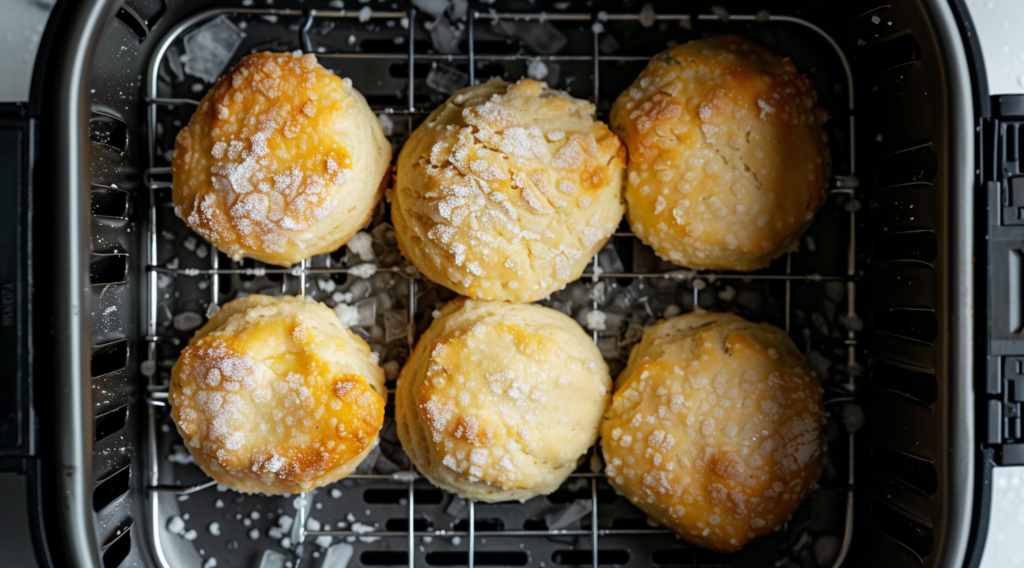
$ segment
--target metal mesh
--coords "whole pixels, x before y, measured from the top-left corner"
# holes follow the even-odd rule
[[[459,54],[434,54],[414,11],[364,13],[338,11],[242,8],[210,10],[178,23],[156,48],[146,82],[149,166],[143,177],[148,190],[146,326],[149,358],[142,371],[149,383],[148,450],[149,532],[156,558],[166,566],[216,556],[219,566],[257,565],[270,548],[296,565],[321,558],[328,539],[353,545],[351,565],[685,565],[783,565],[807,557],[810,542],[830,537],[836,545],[834,564],[842,563],[852,530],[853,438],[831,421],[829,464],[820,486],[783,530],[751,545],[734,558],[693,548],[664,529],[648,524],[644,516],[611,490],[600,474],[600,456],[592,456],[555,494],[519,504],[473,504],[434,489],[412,469],[393,436],[393,379],[419,334],[428,326],[435,309],[454,295],[414,275],[394,246],[385,203],[378,208],[369,227],[379,254],[377,272],[367,279],[348,275],[351,265],[343,249],[286,269],[249,261],[233,263],[196,237],[172,214],[168,160],[176,131],[186,123],[206,86],[175,71],[184,32],[223,15],[244,26],[246,38],[239,51],[303,49],[317,54],[324,66],[352,79],[378,113],[393,119],[395,149],[422,118],[447,96],[425,82],[428,65],[464,69],[473,84],[484,71],[519,77],[527,61],[539,61],[562,75],[554,86],[595,101],[601,115],[658,49],[610,54],[601,41],[607,27],[645,34],[636,14],[470,13]],[[241,293],[303,294],[328,303],[373,299],[374,314],[357,330],[379,353],[388,372],[389,402],[380,455],[341,482],[297,499],[220,493],[184,453],[165,406],[169,369],[192,332],[190,321]],[[612,317],[613,332],[592,330],[615,375],[642,327],[666,315],[700,308],[726,310],[786,327],[824,380],[827,409],[849,402],[857,367],[855,280],[857,275],[853,92],[852,75],[841,50],[822,30],[799,18],[763,14],[729,16],[657,15],[652,32],[684,41],[704,32],[692,28],[701,22],[742,33],[777,51],[797,50],[811,61],[797,64],[813,79],[832,118],[829,125],[837,171],[827,202],[803,242],[804,252],[788,256],[756,274],[694,273],[657,260],[623,225],[581,279],[542,302],[586,324],[586,313],[600,308]],[[570,43],[555,55],[526,56],[493,27],[500,21],[550,23],[564,32]],[[491,53],[503,44],[518,53]]]

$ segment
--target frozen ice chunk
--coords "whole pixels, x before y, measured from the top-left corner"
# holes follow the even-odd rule
[[[540,81],[546,79],[548,75],[548,67],[545,62],[535,58],[533,59],[529,59],[527,65],[527,76],[532,79]]]
[[[377,271],[377,266],[371,263],[363,263],[348,269],[348,274],[362,278],[367,279],[373,276]]]
[[[412,0],[413,5],[420,10],[435,17],[441,16],[448,8],[450,4],[450,0]]]
[[[615,37],[606,33],[607,34],[602,35],[599,41],[599,49],[602,54],[612,54],[616,52],[622,47]]]
[[[388,114],[383,113],[376,115],[379,121],[384,135],[389,136],[393,135],[394,131],[394,122]]]
[[[403,341],[407,339],[407,316],[404,311],[396,310],[391,310],[384,313],[385,343],[391,343],[392,341],[401,340]]]
[[[586,317],[586,327],[593,331],[604,331],[607,326],[607,317],[605,313],[599,310],[595,310],[588,313]]]
[[[321,568],[347,568],[353,556],[354,550],[352,545],[344,543],[338,543],[329,547],[324,554]]]
[[[263,555],[259,564],[259,568],[285,568],[288,557],[282,553],[272,550],[266,550]]]
[[[194,312],[189,311],[180,313],[174,316],[173,321],[173,327],[179,331],[191,331],[201,326],[203,322],[202,316]]]
[[[375,464],[374,470],[376,473],[388,475],[401,470],[401,468],[381,452]]]
[[[813,548],[814,556],[819,566],[831,566],[838,555],[842,543],[838,537],[831,535],[825,535],[816,540]]]
[[[371,231],[374,240],[386,246],[394,247],[396,244],[395,232],[392,225],[388,223],[381,223],[373,228]]]
[[[451,19],[456,21],[465,20],[468,14],[468,0],[452,0],[449,10],[449,15]]]
[[[841,415],[844,425],[849,433],[854,433],[863,428],[865,421],[865,414],[862,408],[855,404],[847,404],[842,407]]]
[[[724,7],[716,5],[712,5],[710,9],[719,19],[723,23],[729,23],[730,15],[728,11]]]
[[[625,271],[624,266],[615,247],[610,243],[600,251],[598,259],[600,265],[604,272],[621,273]]]
[[[376,320],[377,302],[376,298],[372,297],[358,302],[355,306],[357,313],[357,321],[356,325],[361,326],[369,326],[374,324]]]
[[[358,325],[359,317],[358,309],[354,306],[344,303],[339,303],[333,308],[341,324],[346,327],[353,327]]]
[[[190,75],[200,78],[209,83],[215,82],[229,62],[245,35],[241,30],[223,14],[185,36],[184,43],[186,55],[184,71]]]
[[[545,520],[550,530],[562,530],[576,527],[581,519],[590,514],[592,505],[590,499],[582,499],[573,502],[568,506],[560,510],[545,515]]]
[[[169,521],[167,525],[167,530],[174,534],[182,534],[185,528],[185,524],[182,518],[178,516],[173,516]]]
[[[375,531],[375,527],[359,522],[352,523],[351,530],[354,532],[361,534],[371,533]],[[360,536],[359,539],[362,542],[374,542],[381,537],[376,537]]]
[[[517,21],[499,20],[498,27],[504,33],[520,40],[524,47],[536,53],[549,55],[559,52],[568,42],[568,38],[550,22],[528,21]]]
[[[461,518],[466,514],[467,508],[467,503],[465,499],[453,495],[450,503],[446,506],[445,511],[446,514],[454,518]]]
[[[334,280],[328,277],[329,278],[318,279],[316,282],[318,288],[327,294],[332,294],[336,291],[337,284]]]
[[[656,18],[656,14],[652,4],[645,4],[641,9],[639,16],[639,23],[645,28],[651,27],[655,24]]]
[[[458,53],[458,45],[462,33],[460,29],[453,27],[446,18],[442,17],[436,19],[432,22],[426,22],[424,26],[430,34],[434,49],[439,53],[445,54]]]
[[[426,81],[427,85],[441,93],[452,94],[469,85],[469,76],[454,68],[443,65],[438,65],[431,68],[427,76]]]
[[[363,474],[367,474],[372,473],[377,462],[381,455],[381,451],[379,446],[373,448],[359,465],[355,468],[354,473]]]
[[[365,232],[359,232],[352,236],[346,244],[349,253],[358,257],[361,261],[366,262],[374,260],[375,256],[372,245],[373,239],[369,233]]]
[[[166,56],[164,60],[167,64],[166,68],[173,74],[174,81],[179,83],[185,79],[182,64],[183,57],[177,45],[173,45],[168,48]]]

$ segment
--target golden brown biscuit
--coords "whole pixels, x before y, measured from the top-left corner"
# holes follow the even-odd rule
[[[824,450],[822,389],[794,344],[783,331],[768,324],[754,324],[732,314],[692,313],[662,321],[646,331],[641,342],[632,350],[627,367],[616,381],[614,398],[601,426],[601,442],[609,483],[650,517],[672,529],[692,543],[721,552],[734,552],[752,539],[770,533],[784,523],[813,488],[822,471]]]
[[[816,104],[816,93],[810,81],[798,72],[791,61],[736,35],[692,41],[655,56],[631,87],[619,96],[611,111],[611,126],[628,145],[627,217],[634,232],[662,258],[689,268],[750,271],[767,266],[772,260],[797,248],[798,240],[822,202],[829,181],[830,160],[826,134],[822,128],[827,113]]]
[[[172,165],[175,212],[196,232],[235,260],[245,257],[284,266],[339,248],[368,221],[381,196],[391,159],[391,149],[374,114],[349,79],[341,79],[319,65],[314,54],[266,53],[247,55],[206,94],[189,124],[177,134]]]
[[[384,375],[364,341],[340,325],[331,308],[298,298],[253,295],[229,302],[196,333],[172,369],[169,398],[176,427],[199,466],[220,484],[244,493],[289,494],[304,492],[345,477],[375,447],[385,411]]]
[[[484,84],[463,89],[438,108],[413,133],[399,154],[392,217],[400,250],[429,279],[474,299],[528,302],[545,297],[581,275],[586,265],[620,223],[625,208],[621,194],[625,163],[625,148],[604,124],[594,120],[595,106],[527,78],[512,84],[494,78]]]
[[[449,303],[420,339],[398,378],[395,403],[398,432],[403,447],[419,471],[438,487],[473,500],[489,502],[520,500],[553,492],[576,467],[579,459],[595,443],[599,421],[607,406],[611,383],[607,367],[591,338],[569,316],[542,306],[478,301],[461,298]]]

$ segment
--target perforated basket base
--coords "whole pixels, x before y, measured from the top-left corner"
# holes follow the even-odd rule
[[[167,61],[183,54],[182,39],[189,30],[224,14],[246,34],[233,59],[255,50],[295,50],[306,40],[325,66],[350,79],[378,112],[391,118],[396,153],[407,133],[448,96],[428,86],[426,79],[433,65],[451,66],[478,81],[497,74],[512,80],[524,74],[528,60],[544,61],[553,87],[596,101],[603,120],[613,98],[633,80],[651,56],[673,43],[728,32],[741,34],[788,56],[811,77],[832,120],[827,124],[838,178],[799,251],[754,274],[694,274],[659,260],[624,225],[595,261],[601,266],[541,303],[563,311],[585,324],[588,311],[598,308],[608,314],[609,328],[593,334],[616,375],[643,327],[669,314],[701,309],[727,311],[787,329],[824,382],[828,407],[834,416],[848,400],[849,386],[857,373],[855,332],[859,323],[849,299],[855,289],[855,216],[859,205],[851,186],[852,87],[843,55],[821,31],[794,17],[734,16],[724,24],[711,15],[695,22],[688,16],[659,14],[653,27],[643,28],[634,13],[601,15],[602,34],[595,31],[595,16],[560,13],[513,15],[536,23],[542,16],[570,40],[556,55],[538,57],[496,33],[492,22],[512,15],[471,14],[473,34],[464,29],[460,55],[435,55],[421,17],[405,12],[373,12],[365,23],[353,13],[286,10],[275,4],[272,8],[213,10],[180,23],[157,49],[148,93],[151,167],[145,174],[150,198],[147,228],[149,296],[147,311],[149,359],[155,362],[149,434],[152,441],[149,513],[153,550],[170,565],[258,566],[267,550],[279,552],[293,565],[318,565],[327,543],[348,543],[354,551],[349,566],[559,565],[674,566],[813,566],[838,564],[849,530],[852,476],[850,437],[835,417],[827,423],[828,465],[819,486],[786,527],[728,557],[699,549],[647,521],[642,513],[614,493],[585,456],[579,471],[554,494],[521,503],[472,505],[412,477],[409,464],[397,441],[389,407],[378,460],[362,465],[355,476],[314,492],[301,544],[293,541],[280,516],[297,516],[293,497],[245,496],[207,486],[209,479],[187,459],[163,401],[170,368],[192,331],[176,328],[174,318],[185,312],[205,315],[211,303],[221,304],[246,293],[301,294],[334,306],[336,293],[352,293],[351,304],[375,298],[374,324],[355,328],[381,356],[393,391],[394,375],[409,353],[408,321],[417,337],[452,293],[410,274],[389,233],[387,204],[381,204],[368,229],[375,237],[378,272],[368,279],[349,274],[345,250],[317,257],[292,270],[232,261],[216,253],[174,216],[170,201],[168,157],[176,134],[210,84],[178,72]],[[619,50],[606,55],[599,47],[607,35],[617,39]],[[575,519],[550,527],[562,513]]]

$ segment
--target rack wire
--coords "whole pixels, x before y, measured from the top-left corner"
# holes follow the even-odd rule
[[[198,105],[198,99],[159,96],[159,71],[170,46],[187,30],[221,15],[300,18],[298,41],[304,51],[313,52],[310,30],[320,20],[365,18],[358,13],[339,10],[256,8],[217,8],[198,13],[177,23],[160,42],[151,57],[146,83],[148,166],[142,176],[149,200],[145,236],[147,246],[145,327],[148,359],[156,364],[159,343],[179,344],[178,338],[159,335],[158,324],[161,299],[157,278],[209,278],[212,304],[220,304],[220,279],[238,276],[282,276],[282,291],[295,284],[300,295],[306,296],[309,277],[349,273],[348,267],[314,267],[307,260],[292,268],[221,266],[218,253],[210,253],[208,268],[178,268],[158,263],[158,205],[169,201],[170,167],[158,166],[157,139],[159,109],[181,105]],[[592,62],[592,97],[596,103],[601,88],[601,65],[606,63],[647,61],[650,55],[618,55],[602,53],[599,47],[604,22],[637,21],[638,14],[506,13],[469,11],[467,24],[468,50],[460,55],[417,53],[417,11],[371,12],[370,21],[398,20],[406,22],[408,51],[403,55],[392,53],[316,52],[319,59],[404,60],[408,68],[407,104],[374,110],[391,115],[404,116],[410,133],[416,120],[432,110],[416,107],[416,61],[468,63],[470,84],[477,84],[476,69],[481,62],[521,61],[523,55],[478,53],[475,40],[477,23],[503,20],[589,23],[593,41],[591,55],[565,54],[530,56],[545,62]],[[664,528],[634,529],[599,528],[598,487],[601,473],[573,473],[569,481],[585,481],[590,487],[590,529],[565,530],[477,530],[475,503],[467,502],[468,524],[466,530],[416,530],[415,483],[423,477],[411,469],[390,474],[352,474],[346,479],[390,482],[407,488],[408,529],[373,531],[372,537],[407,540],[408,566],[417,566],[416,545],[418,539],[464,537],[469,567],[474,567],[476,541],[485,538],[577,537],[590,539],[591,564],[598,567],[600,538],[612,536],[640,537],[671,534]],[[785,328],[790,328],[792,283],[799,282],[836,282],[846,284],[846,318],[857,318],[855,301],[858,270],[856,244],[856,207],[849,210],[849,233],[845,273],[832,274],[791,274],[791,255],[787,256],[785,274],[754,273],[750,274],[696,272],[680,269],[657,272],[600,270],[599,253],[582,280],[633,278],[711,281],[719,280],[778,281],[785,285]],[[158,412],[166,405],[167,387],[153,373],[148,384],[148,469],[147,473],[149,537],[159,563],[169,568],[160,532],[165,523],[158,495],[170,493],[184,497],[216,486],[213,480],[188,485],[162,484],[157,438]],[[840,46],[823,29],[798,17],[762,13],[729,15],[727,19],[736,22],[770,22],[803,27],[820,36],[833,48],[843,68],[847,84],[848,174],[834,176],[830,193],[857,196],[853,73]],[[833,566],[838,567],[846,557],[853,531],[854,437],[849,433],[847,483],[842,544]],[[305,506],[298,508],[290,537],[298,546],[318,537],[362,537],[364,533],[351,530],[307,530],[305,523],[313,499],[304,499]],[[400,267],[378,267],[378,271],[409,279],[408,324],[415,331],[418,274]],[[722,21],[721,14],[657,14],[654,22]],[[847,369],[857,368],[857,333],[851,328],[846,333]],[[851,371],[841,392],[825,404],[848,401],[856,386]],[[699,305],[700,286],[693,286],[694,305]],[[617,231],[612,238],[631,238],[633,233]],[[599,309],[598,300],[592,300],[592,309]],[[409,333],[409,349],[416,339]],[[693,555],[693,567],[699,566]]]

